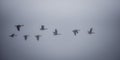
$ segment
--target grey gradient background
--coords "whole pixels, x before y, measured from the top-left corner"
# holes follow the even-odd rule
[[[0,0],[0,60],[120,60],[120,0]],[[25,25],[19,33],[13,26],[17,24],[23,24]],[[62,35],[58,36],[53,36],[52,33],[53,32],[56,27]],[[39,31],[40,25],[45,25],[50,30],[43,31]],[[95,32],[96,33],[92,35],[88,35],[87,32],[91,27],[93,27]],[[73,35],[72,30],[74,29],[81,29],[80,33],[76,36]],[[24,34],[29,34],[30,38],[26,41],[22,38]],[[38,42],[33,35],[39,34],[42,35],[42,36]],[[18,36],[14,38],[7,37],[12,33],[16,33]]]

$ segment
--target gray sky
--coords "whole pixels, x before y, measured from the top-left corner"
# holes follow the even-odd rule
[[[1,26],[0,33],[1,33],[0,38],[0,46],[1,52],[0,50],[1,60],[119,60],[120,52],[120,46],[119,48],[120,42],[119,34],[120,16],[120,1],[118,0],[1,0],[0,3],[0,11],[1,15],[0,22]],[[17,24],[23,24],[25,25],[21,30],[19,33],[14,26]],[[58,30],[62,35],[57,36],[53,36],[53,32],[56,27]],[[94,29],[95,34],[91,35],[87,34],[87,32],[92,26]],[[82,30],[75,37],[72,32],[73,29],[78,29]],[[44,25],[49,29],[45,31],[39,31],[41,25]],[[42,36],[38,42],[34,36],[34,35],[38,35],[37,34],[43,35]],[[7,37],[12,33],[16,33],[18,36],[14,38]],[[27,41],[24,40],[23,35],[27,35],[25,34],[29,34],[30,36]]]

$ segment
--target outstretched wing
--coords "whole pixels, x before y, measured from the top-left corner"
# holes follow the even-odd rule
[[[73,32],[76,37],[76,35],[77,33],[75,31]]]
[[[29,35],[24,35],[24,39],[27,40]]]
[[[37,35],[35,36],[38,41],[39,39],[41,36],[42,35]]]
[[[90,34],[94,34],[93,29],[94,28],[90,28],[90,31],[87,32]]]
[[[15,25],[15,27],[16,27],[19,32],[20,30],[20,28],[25,25]]]
[[[18,35],[12,34],[10,35],[9,36],[9,37],[13,37],[12,38]]]
[[[91,34],[93,30],[93,29],[92,27],[90,30]]]

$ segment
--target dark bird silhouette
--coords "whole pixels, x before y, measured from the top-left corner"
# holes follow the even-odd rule
[[[40,31],[41,30],[47,30],[47,27],[46,29],[44,25],[41,25]]]
[[[35,35],[36,39],[39,40],[39,38],[42,36],[40,35]]]
[[[16,34],[12,34],[8,37],[12,37],[13,38],[17,36]]]
[[[80,30],[76,29],[71,32],[73,32],[75,36],[79,33]]]
[[[24,35],[24,39],[27,40],[29,35]]]
[[[15,25],[15,26],[19,32],[21,29],[21,27],[25,26],[23,25]]]
[[[88,34],[94,34],[93,29],[94,28],[90,28],[90,31],[89,29]]]
[[[52,33],[55,35],[61,35],[59,34],[57,29],[54,29],[56,30]]]

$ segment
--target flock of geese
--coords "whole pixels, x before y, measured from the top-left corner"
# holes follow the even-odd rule
[[[21,30],[21,27],[25,26],[23,25],[15,25],[15,26],[18,32],[19,31]],[[79,33],[80,30],[79,29],[75,29],[72,31],[75,36]],[[57,29],[55,29],[55,31],[53,33],[54,36],[61,35],[60,32],[59,34]],[[42,25],[41,26],[40,30],[45,31],[43,30],[47,30],[49,29],[44,27],[46,26]],[[88,34],[94,34],[93,29],[94,28],[90,28],[90,31],[89,29]],[[13,33],[14,34],[9,35],[9,37],[13,38],[17,36],[17,35]],[[39,40],[41,36],[42,35],[35,35],[36,39]],[[29,36],[30,35],[25,35],[23,36],[25,40],[27,40]]]

